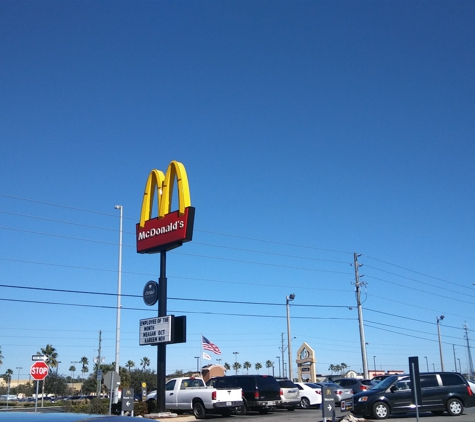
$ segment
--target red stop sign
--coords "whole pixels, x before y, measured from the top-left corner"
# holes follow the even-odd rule
[[[36,380],[43,380],[48,374],[48,368],[47,364],[41,361],[37,361],[31,366],[30,371],[30,375]]]

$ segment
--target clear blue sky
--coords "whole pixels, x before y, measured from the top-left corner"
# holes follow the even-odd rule
[[[286,333],[285,296],[295,293],[291,316],[294,353],[304,341],[316,350],[318,373],[326,373],[330,364],[345,363],[358,372],[362,370],[354,289],[353,252],[361,253],[365,330],[370,368],[407,370],[407,357],[417,356],[439,370],[436,316],[446,315],[441,326],[445,369],[454,370],[454,349],[464,371],[468,368],[463,328],[465,322],[475,342],[473,267],[474,217],[475,89],[475,2],[469,1],[0,1],[0,161],[0,281],[0,345],[5,359],[0,372],[19,367],[27,375],[32,355],[49,343],[58,349],[61,372],[67,374],[72,361],[97,356],[99,330],[103,330],[103,354],[108,362],[114,361],[119,214],[114,205],[124,206],[123,294],[121,364],[147,356],[155,369],[156,348],[138,345],[139,320],[153,316],[156,310],[145,306],[141,297],[145,283],[159,275],[159,255],[137,255],[134,236],[145,182],[152,168],[164,170],[172,159],[182,162],[187,169],[196,216],[194,241],[168,254],[168,311],[188,318],[188,343],[168,347],[167,371],[195,369],[202,333],[222,349],[221,362],[247,361],[264,363],[280,356],[281,333]]]

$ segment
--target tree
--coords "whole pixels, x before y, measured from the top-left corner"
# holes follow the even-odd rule
[[[4,356],[2,354],[2,350],[0,345],[0,367],[3,363],[3,360]]]
[[[247,362],[244,362],[243,367],[246,371],[247,375],[248,374],[248,370],[252,367],[252,365],[249,361],[245,361]]]
[[[46,362],[50,369],[55,368],[59,365],[57,360],[58,354],[53,346],[49,344],[47,344],[45,348],[41,348],[41,351],[36,353],[43,355],[47,357],[47,361]]]
[[[231,365],[230,367],[229,363],[225,362],[224,365],[223,365],[226,370],[230,370],[231,369]]]
[[[235,362],[233,365],[233,369],[234,369],[237,375],[238,371],[242,366],[239,362]]]
[[[71,365],[69,369],[69,370],[71,373],[71,380],[74,381],[74,374],[76,371],[76,367],[73,365]]]
[[[132,360],[128,360],[125,366],[128,368],[128,369],[130,373],[132,367],[135,367],[135,363]]]
[[[274,368],[274,362],[270,361],[272,360],[267,360],[265,364],[266,368],[268,369],[268,373],[270,373],[270,368]]]
[[[257,372],[258,374],[259,372],[259,371],[262,367],[263,366],[259,363],[257,363],[255,364],[255,368]]]
[[[331,371],[332,375],[335,370],[335,365],[331,364],[330,365],[328,369]]]
[[[341,373],[343,373],[344,370],[348,368],[348,365],[344,363],[341,363],[340,366]]]
[[[143,357],[141,360],[142,371],[145,371],[146,367],[149,366],[150,366],[150,359],[147,357]]]
[[[7,369],[5,373],[2,377],[7,384],[9,384],[11,381],[11,377],[13,374],[13,370],[11,369]]]
[[[80,359],[80,363],[82,364],[81,370],[83,382],[85,378],[84,374],[85,375],[89,370],[87,365],[89,364],[88,359],[87,357],[83,357]]]

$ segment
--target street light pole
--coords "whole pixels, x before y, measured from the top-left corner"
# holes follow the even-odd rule
[[[276,357],[279,361],[279,377],[282,377],[281,372],[281,360],[280,356],[276,356]]]
[[[440,327],[440,320],[441,322],[444,318],[444,315],[439,316],[441,317],[436,317],[437,322],[438,334],[439,350],[440,352],[441,368],[442,373],[444,370],[444,366],[442,348],[441,336]]]
[[[197,372],[199,372],[199,361],[200,357],[199,356],[194,358],[197,359]]]
[[[373,356],[374,364],[374,370],[376,374],[376,356]]]
[[[18,368],[18,372],[17,385],[17,391],[18,389],[19,384],[20,370],[24,368],[22,367],[16,367],[17,370]]]
[[[115,371],[118,375],[120,366],[119,364],[120,358],[120,330],[121,308],[121,290],[122,268],[122,244],[123,222],[123,205],[115,205],[115,209],[120,209],[119,232],[119,244],[118,267],[118,285],[117,302],[116,325],[116,335],[115,358]],[[115,404],[118,403],[118,385],[114,382],[114,389],[113,400]]]
[[[292,368],[292,361],[291,340],[290,319],[290,301],[293,301],[295,297],[295,294],[290,294],[290,295],[286,297],[287,322],[287,326],[288,348],[288,362],[289,374],[289,378],[292,382],[293,379]]]
[[[429,370],[428,359],[426,355],[425,357],[427,369],[427,372],[429,372]]]
[[[237,364],[237,355],[240,353],[238,352],[233,352],[233,353],[235,356],[235,368],[236,376],[238,371]]]

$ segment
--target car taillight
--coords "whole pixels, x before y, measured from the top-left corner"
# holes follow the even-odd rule
[[[472,390],[470,386],[467,386],[467,389],[470,396],[474,395],[473,394]]]
[[[217,394],[216,390],[212,391],[212,400],[216,400]]]
[[[283,396],[284,394],[282,389],[280,389],[280,396]]]
[[[315,390],[316,393],[320,395],[322,394],[321,390]]]
[[[368,390],[368,387],[364,385],[360,385],[362,386],[360,387],[362,391]]]
[[[259,392],[257,391],[255,391],[254,396],[255,399],[259,399]]]

